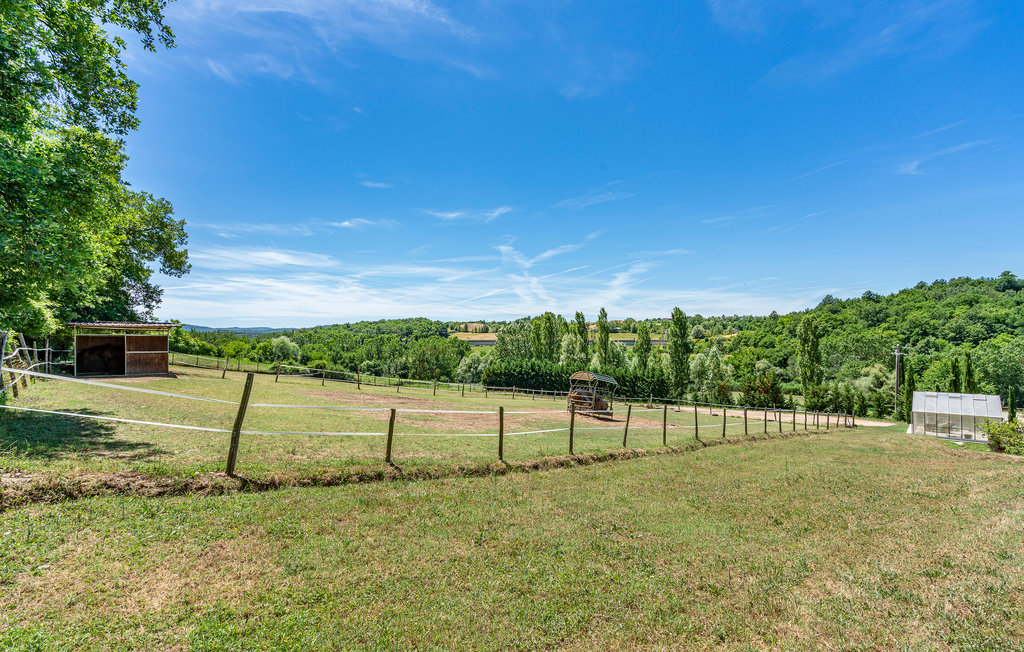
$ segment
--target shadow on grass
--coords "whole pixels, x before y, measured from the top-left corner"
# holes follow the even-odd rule
[[[138,461],[153,459],[169,452],[148,442],[127,440],[119,437],[114,423],[66,416],[32,413],[0,414],[0,454],[12,456],[47,460],[94,455]],[[80,413],[105,417],[103,412],[83,408]]]

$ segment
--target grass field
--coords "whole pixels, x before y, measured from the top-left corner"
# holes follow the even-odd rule
[[[279,490],[271,492],[152,499],[114,496],[18,508],[0,514],[0,649],[394,649],[400,647],[460,649],[731,648],[1022,649],[1024,639],[1024,463],[1006,456],[956,448],[947,442],[902,434],[895,428],[857,430],[715,447],[684,453],[527,474]]]
[[[470,466],[484,467],[497,461],[497,437],[426,436],[422,434],[497,434],[499,404],[505,407],[505,433],[567,428],[569,419],[563,400],[469,396],[440,392],[435,398],[430,391],[365,386],[360,392],[352,385],[299,377],[256,375],[251,403],[382,408],[369,411],[249,407],[244,427],[247,431],[337,432],[379,433],[375,436],[342,436],[291,434],[243,434],[237,471],[253,478],[303,478],[326,472],[370,473],[391,468],[383,460],[390,407],[408,410],[467,410],[485,413],[398,412],[393,460],[403,472],[438,472]],[[224,470],[230,435],[33,413],[4,411],[0,416],[0,467],[28,472],[65,473],[140,471],[148,475],[181,476]],[[58,381],[35,382],[13,404],[22,407],[230,430],[236,411],[236,405],[203,402]],[[176,378],[120,379],[115,384],[237,402],[241,394],[244,375],[230,372],[223,380],[220,371],[175,367]],[[611,420],[577,416],[573,452],[585,454],[621,450],[626,415],[623,408]],[[505,461],[529,460],[568,453],[568,433],[564,431],[505,436]],[[628,448],[655,449],[662,446],[662,412],[635,406],[630,425]],[[668,411],[666,443],[678,447],[695,443],[693,411]],[[702,439],[721,439],[722,414],[702,408],[698,420]],[[726,436],[732,438],[745,434],[741,415],[727,415]],[[763,414],[750,414],[749,433],[764,432]],[[768,431],[778,433],[778,422],[771,422]],[[783,429],[790,433],[793,424],[785,423]]]

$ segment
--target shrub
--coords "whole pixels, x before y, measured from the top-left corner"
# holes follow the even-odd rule
[[[1014,421],[1012,422],[991,422],[983,425],[982,428],[987,435],[990,449],[997,452],[1003,452],[1016,455],[1024,455],[1024,424]]]

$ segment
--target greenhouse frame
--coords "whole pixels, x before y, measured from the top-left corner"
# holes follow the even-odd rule
[[[987,437],[981,427],[984,423],[1004,420],[1001,397],[994,395],[968,394],[936,392],[914,392],[912,406],[912,421],[907,434],[920,434],[952,439],[987,441]]]

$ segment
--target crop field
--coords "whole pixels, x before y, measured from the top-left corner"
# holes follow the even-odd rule
[[[499,406],[504,407],[504,459],[507,463],[569,454],[568,417],[563,398],[471,396],[403,388],[363,387],[302,377],[257,375],[240,440],[237,472],[253,478],[308,478],[327,471],[360,473],[395,468],[404,473],[427,472],[441,473],[453,468],[484,467],[498,462]],[[68,473],[140,471],[147,474],[183,476],[224,470],[233,420],[244,384],[244,374],[191,368],[175,367],[175,376],[106,380],[108,384],[230,402],[217,403],[51,379],[34,383],[12,404],[17,407],[222,430],[218,432],[185,430],[152,425],[86,419],[49,413],[5,411],[0,417],[0,467],[28,472]],[[675,409],[633,407],[626,445],[627,449],[656,449],[662,447],[663,433],[667,446],[682,447],[696,443],[693,408]],[[576,415],[573,452],[583,455],[624,449],[626,407],[617,403],[614,417],[600,418]],[[723,416],[720,409],[701,408],[696,417],[700,439],[722,439]],[[759,412],[749,414],[746,433],[793,431],[792,416],[781,426]],[[725,414],[725,438],[742,437],[745,431],[741,412]],[[390,408],[397,408],[391,467],[384,462]]]
[[[1010,457],[956,448],[947,442],[902,434],[896,429],[864,428],[796,438],[751,442],[538,473],[286,489],[261,493],[153,498],[118,495],[20,507],[0,513],[0,649],[393,649],[397,648],[514,649],[727,648],[1022,649],[1024,637],[1024,465]]]

